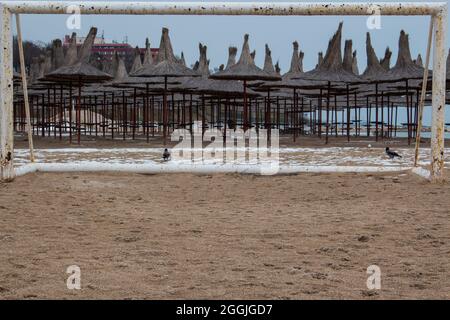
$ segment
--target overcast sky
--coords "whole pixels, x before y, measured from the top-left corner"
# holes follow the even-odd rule
[[[316,65],[318,51],[325,51],[329,39],[335,31],[340,21],[344,22],[343,39],[353,39],[354,49],[358,50],[358,59],[360,71],[364,70],[366,64],[365,43],[365,35],[367,31],[371,32],[373,44],[378,56],[382,56],[387,45],[393,52],[392,64],[396,60],[400,30],[404,29],[410,36],[410,44],[413,58],[425,51],[430,17],[381,17],[381,30],[368,30],[366,24],[367,17],[311,16],[281,16],[276,17],[264,16],[99,16],[87,15],[82,17],[80,34],[85,35],[91,26],[96,26],[100,35],[104,32],[105,38],[121,42],[127,37],[130,44],[144,46],[146,36],[150,39],[152,47],[158,47],[162,27],[168,27],[176,55],[183,51],[188,65],[193,64],[198,58],[198,43],[207,44],[211,69],[227,61],[228,46],[232,45],[237,46],[240,52],[244,33],[249,33],[251,50],[256,50],[256,63],[262,67],[264,56],[264,46],[267,42],[271,49],[274,63],[279,60],[283,73],[289,68],[293,40],[298,40],[301,50],[305,52],[304,65],[307,71]],[[37,40],[48,42],[55,38],[62,38],[73,31],[66,28],[67,15],[24,15],[22,19],[23,39]],[[246,0],[240,2],[251,2]],[[384,2],[395,2],[389,0]]]
[[[85,35],[91,26],[97,26],[100,35],[104,32],[105,38],[122,42],[126,36],[132,45],[144,46],[145,37],[149,37],[153,48],[159,45],[161,27],[169,27],[174,50],[178,54],[183,50],[188,64],[193,64],[198,57],[198,42],[208,45],[208,56],[211,61],[211,68],[226,62],[228,46],[233,45],[241,48],[244,33],[249,33],[251,49],[256,49],[256,63],[262,66],[264,57],[264,44],[268,43],[271,49],[274,62],[279,60],[283,71],[287,71],[292,51],[292,42],[297,39],[301,50],[305,52],[305,68],[309,69],[315,67],[318,51],[325,51],[329,39],[335,31],[340,21],[344,22],[344,39],[352,39],[357,52],[361,72],[365,66],[366,61],[365,48],[365,34],[368,30],[366,24],[367,17],[346,17],[332,16],[294,17],[284,16],[280,17],[260,16],[97,16],[87,15],[82,17],[80,34]],[[404,28],[410,35],[411,50],[414,57],[425,51],[429,21],[429,17],[381,17],[381,30],[370,30],[373,44],[378,55],[382,55],[387,45],[394,51],[393,59],[395,63],[399,31]],[[23,38],[48,42],[55,38],[60,38],[73,31],[66,28],[67,15],[27,15],[22,18]]]

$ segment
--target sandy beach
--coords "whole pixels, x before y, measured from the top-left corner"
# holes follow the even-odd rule
[[[222,174],[210,175],[177,174],[155,175],[100,173],[36,173],[17,178],[14,183],[0,183],[0,298],[127,299],[324,299],[383,299],[450,298],[450,241],[449,228],[450,184],[433,185],[410,172],[376,174],[303,174],[265,177],[253,175]],[[77,264],[81,269],[81,290],[68,290],[66,286],[66,267]],[[381,268],[381,290],[367,290],[367,266],[375,264]]]

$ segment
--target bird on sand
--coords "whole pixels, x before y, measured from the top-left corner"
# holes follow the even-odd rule
[[[168,161],[170,159],[171,155],[167,148],[165,149],[164,150],[163,155],[163,159],[164,161]]]
[[[386,147],[385,151],[387,155],[388,155],[390,159],[394,159],[395,157],[402,158],[397,152],[393,151],[391,151],[389,147]]]

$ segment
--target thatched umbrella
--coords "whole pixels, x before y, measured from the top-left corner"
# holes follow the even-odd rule
[[[357,51],[352,51],[352,40],[346,40],[344,49],[343,66],[344,70],[345,70],[352,73],[359,76],[359,72],[357,62]]]
[[[385,54],[383,58],[381,59],[380,60],[380,65],[387,71],[391,70],[390,69],[390,61],[392,54],[392,52],[388,46],[385,51]]]
[[[423,67],[423,63],[421,54],[419,53],[417,57],[413,62],[417,65],[421,67]]]
[[[281,75],[281,69],[279,65],[279,61],[278,60],[274,67],[275,69],[275,71],[277,75]]]
[[[323,56],[323,52],[318,52],[318,61],[315,67],[316,70],[323,62],[324,57]]]
[[[204,77],[208,77],[210,74],[209,65],[209,61],[207,58],[207,46],[205,45],[203,46],[200,42],[199,44],[199,48],[200,56],[198,62],[194,68],[192,69],[195,71],[201,76]]]
[[[276,74],[271,55],[271,51],[268,45],[269,44],[265,44],[265,58],[264,63],[263,70],[269,73],[270,74]]]
[[[359,83],[363,82],[362,79],[355,75],[350,71],[345,70],[343,66],[341,51],[342,27],[344,23],[341,22],[336,33],[334,35],[330,41],[328,48],[322,63],[314,70],[304,73],[302,78],[310,80],[324,81],[342,83]],[[350,68],[351,70],[351,63]]]
[[[399,48],[397,60],[395,66],[389,70],[386,76],[386,82],[397,82],[404,81],[404,87],[398,85],[396,89],[405,89],[406,106],[408,122],[407,120],[408,134],[408,142],[410,145],[413,128],[417,124],[412,123],[413,119],[412,101],[409,102],[410,80],[418,80],[423,79],[425,69],[414,62],[411,57],[408,34],[401,30],[399,40]],[[429,79],[431,76],[431,71],[429,71]],[[419,88],[418,84],[417,88]]]
[[[244,106],[244,115],[243,113],[244,121],[244,132],[248,127],[248,111],[246,91],[247,89],[247,81],[256,80],[279,80],[281,79],[278,75],[270,73],[261,69],[255,65],[254,61],[250,54],[250,51],[248,41],[249,37],[247,33],[244,37],[244,42],[242,50],[241,55],[237,63],[222,71],[220,71],[210,76],[210,78],[214,79],[225,80],[243,80]]]
[[[45,76],[45,80],[58,81],[86,83],[91,82],[97,82],[111,79],[112,76],[97,69],[89,64],[89,60],[92,46],[96,37],[97,29],[93,27],[90,29],[89,33],[80,49],[77,60],[71,64],[66,64],[74,60],[70,57],[64,61],[66,61],[65,65],[49,73]],[[68,55],[71,50],[70,46],[69,48]]]
[[[208,77],[210,73],[209,68],[209,61],[207,58],[207,46],[199,42],[199,59],[197,60],[193,69],[198,75],[199,77],[194,78],[190,77],[184,79],[179,86],[175,87],[179,91],[193,93],[191,92],[195,92],[203,94],[203,90],[208,87],[213,80],[209,79]],[[204,99],[202,99],[202,129],[203,133],[207,127],[206,120]],[[189,108],[189,122],[192,131],[192,102]]]
[[[140,51],[139,47],[136,47],[134,51],[134,58],[132,66],[130,70],[130,73],[133,73],[142,68],[142,64]]]
[[[69,41],[69,46],[66,53],[65,58],[64,65],[68,66],[73,64],[77,61],[78,57],[77,58],[78,55],[76,39],[76,33],[72,33],[72,35]]]
[[[382,66],[379,61],[377,57],[373,47],[371,43],[370,33],[367,31],[366,38],[366,46],[367,62],[367,66],[361,77],[367,81],[375,83],[376,82],[384,82],[387,72]]]
[[[376,140],[378,140],[378,98],[379,94],[378,91],[379,87],[379,83],[385,82],[386,76],[388,71],[383,68],[378,59],[371,43],[370,33],[367,31],[366,38],[366,46],[367,62],[367,66],[361,77],[367,81],[375,84],[375,95],[376,121]],[[367,122],[367,134],[370,135],[370,121],[368,117]],[[382,123],[382,133],[384,128]],[[382,107],[382,113],[383,111],[383,105]],[[366,107],[369,108],[369,106]]]
[[[180,63],[184,66],[186,66],[186,60],[185,62],[184,52],[181,52],[181,57],[180,55],[179,63]]]
[[[410,79],[423,79],[424,67],[415,64],[411,57],[408,34],[407,34],[402,30],[400,34],[399,41],[399,48],[398,55],[396,63],[394,67],[390,69],[386,76],[386,81],[406,81]]]
[[[151,51],[150,43],[148,37],[146,40],[146,48],[144,56],[143,65],[144,66],[152,65],[153,63],[153,59]]]
[[[268,72],[268,73],[278,77],[279,76],[276,72],[271,55],[271,51],[267,43],[265,46],[265,58],[263,70],[264,71]],[[268,129],[268,136],[270,136],[271,132],[272,125],[271,124],[271,106],[270,87],[268,87],[267,90],[267,94],[265,110],[264,118],[265,120],[265,128]]]
[[[236,64],[237,47],[229,47],[229,54],[227,64],[225,68],[226,69],[228,69],[232,66]]]
[[[343,64],[342,62],[343,69],[351,73],[353,73],[353,64],[352,45],[352,40],[346,40],[345,43],[344,47],[344,51]]]
[[[203,44],[199,43],[199,58],[194,65],[193,70],[200,76],[195,78],[189,77],[184,78],[186,79],[182,79],[181,84],[176,88],[181,90],[185,89],[188,90],[195,89],[201,86],[207,86],[211,80],[208,77],[210,73],[209,68],[209,61],[207,58],[207,45],[203,46]]]
[[[318,65],[314,70],[305,73],[299,78],[308,80],[321,81],[327,81],[327,106],[326,110],[327,114],[327,124],[328,124],[329,110],[329,104],[331,87],[331,83],[343,83],[346,85],[347,99],[349,103],[349,92],[350,94],[349,85],[352,84],[359,84],[365,82],[361,78],[350,71],[345,70],[343,66],[341,51],[342,29],[343,24],[342,21],[339,25],[338,29],[329,42],[328,47],[323,62]],[[347,138],[350,139],[350,105],[347,108]],[[328,125],[326,127],[326,144],[328,141]],[[321,136],[321,119],[319,121],[319,136]],[[319,106],[319,116],[321,117],[321,109]],[[351,70],[351,63],[349,63],[349,67]]]
[[[220,99],[225,98],[227,103],[225,105],[225,114],[227,114],[229,103],[229,98],[232,97],[236,98],[236,96],[242,95],[242,84],[236,80],[217,80],[208,78],[209,74],[209,61],[207,58],[207,47],[200,44],[199,47],[199,59],[196,63],[195,70],[202,77],[196,78],[187,78],[179,87],[179,89],[188,91],[201,95],[202,105],[202,114],[203,130],[207,128],[205,113],[205,94],[219,98],[219,106],[220,104]],[[228,60],[230,65],[233,65],[234,56],[236,53],[233,47],[230,47]],[[250,90],[247,95],[254,96],[258,96],[258,94]],[[224,71],[223,64],[219,70]],[[268,60],[266,67],[270,69]],[[224,140],[226,136],[226,131],[224,131]]]
[[[76,46],[76,34],[72,35],[71,43],[65,61],[67,63],[71,63],[73,64],[63,66],[47,74],[44,79],[47,81],[70,83],[70,87],[73,82],[78,83],[78,92],[77,115],[76,121],[78,132],[78,143],[80,143],[81,138],[80,115],[81,101],[80,103],[82,83],[99,82],[111,79],[112,76],[97,69],[88,63],[89,61],[91,50],[93,44],[96,36],[97,30],[96,28],[91,28],[77,56],[77,60],[74,61],[75,50],[74,43]]]
[[[293,90],[293,111],[294,113],[298,112],[298,100],[297,89],[306,89],[319,88],[327,84],[324,82],[313,81],[302,79],[296,79],[296,77],[301,77],[303,73],[303,63],[302,63],[304,55],[299,49],[298,43],[295,41],[293,44],[293,53],[291,61],[291,65],[289,71],[282,76],[282,81],[274,81],[266,82],[254,90],[267,90],[267,99],[270,108],[270,97],[271,89],[276,88],[287,88]],[[270,109],[266,115],[266,127],[270,128]],[[297,126],[298,118],[293,116],[294,122],[294,126]],[[297,133],[297,128],[295,128],[293,137],[295,142]],[[303,113],[303,102],[300,112]],[[278,92],[276,95],[281,96]],[[283,96],[285,93],[281,93]]]
[[[143,66],[141,69],[130,75],[137,77],[164,77],[163,106],[163,130],[164,146],[166,143],[168,118],[167,101],[166,93],[167,91],[167,81],[168,77],[182,77],[199,76],[196,72],[177,62],[175,57],[173,51],[169,35],[169,31],[167,28],[163,28],[158,55],[156,60],[156,64],[148,65]]]
[[[293,41],[293,52],[289,71],[282,76],[282,80],[287,80],[300,75],[303,73],[303,61],[304,53],[302,52],[299,53],[299,45],[297,41]]]
[[[356,75],[359,75],[359,71],[357,57],[357,52],[356,49],[353,53],[352,66],[352,73]]]
[[[64,61],[65,59],[61,40],[59,39],[55,39],[52,44],[52,70],[55,70],[64,65]]]

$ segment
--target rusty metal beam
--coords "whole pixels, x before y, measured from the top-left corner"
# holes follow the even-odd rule
[[[375,7],[381,8],[381,15],[437,15],[447,2],[358,2],[347,3],[343,2],[269,2],[153,2],[136,2],[66,1],[3,1],[4,6],[13,13],[27,14],[65,14],[69,6],[74,5],[79,7],[81,14],[102,14],[181,15],[367,15],[369,10]]]

